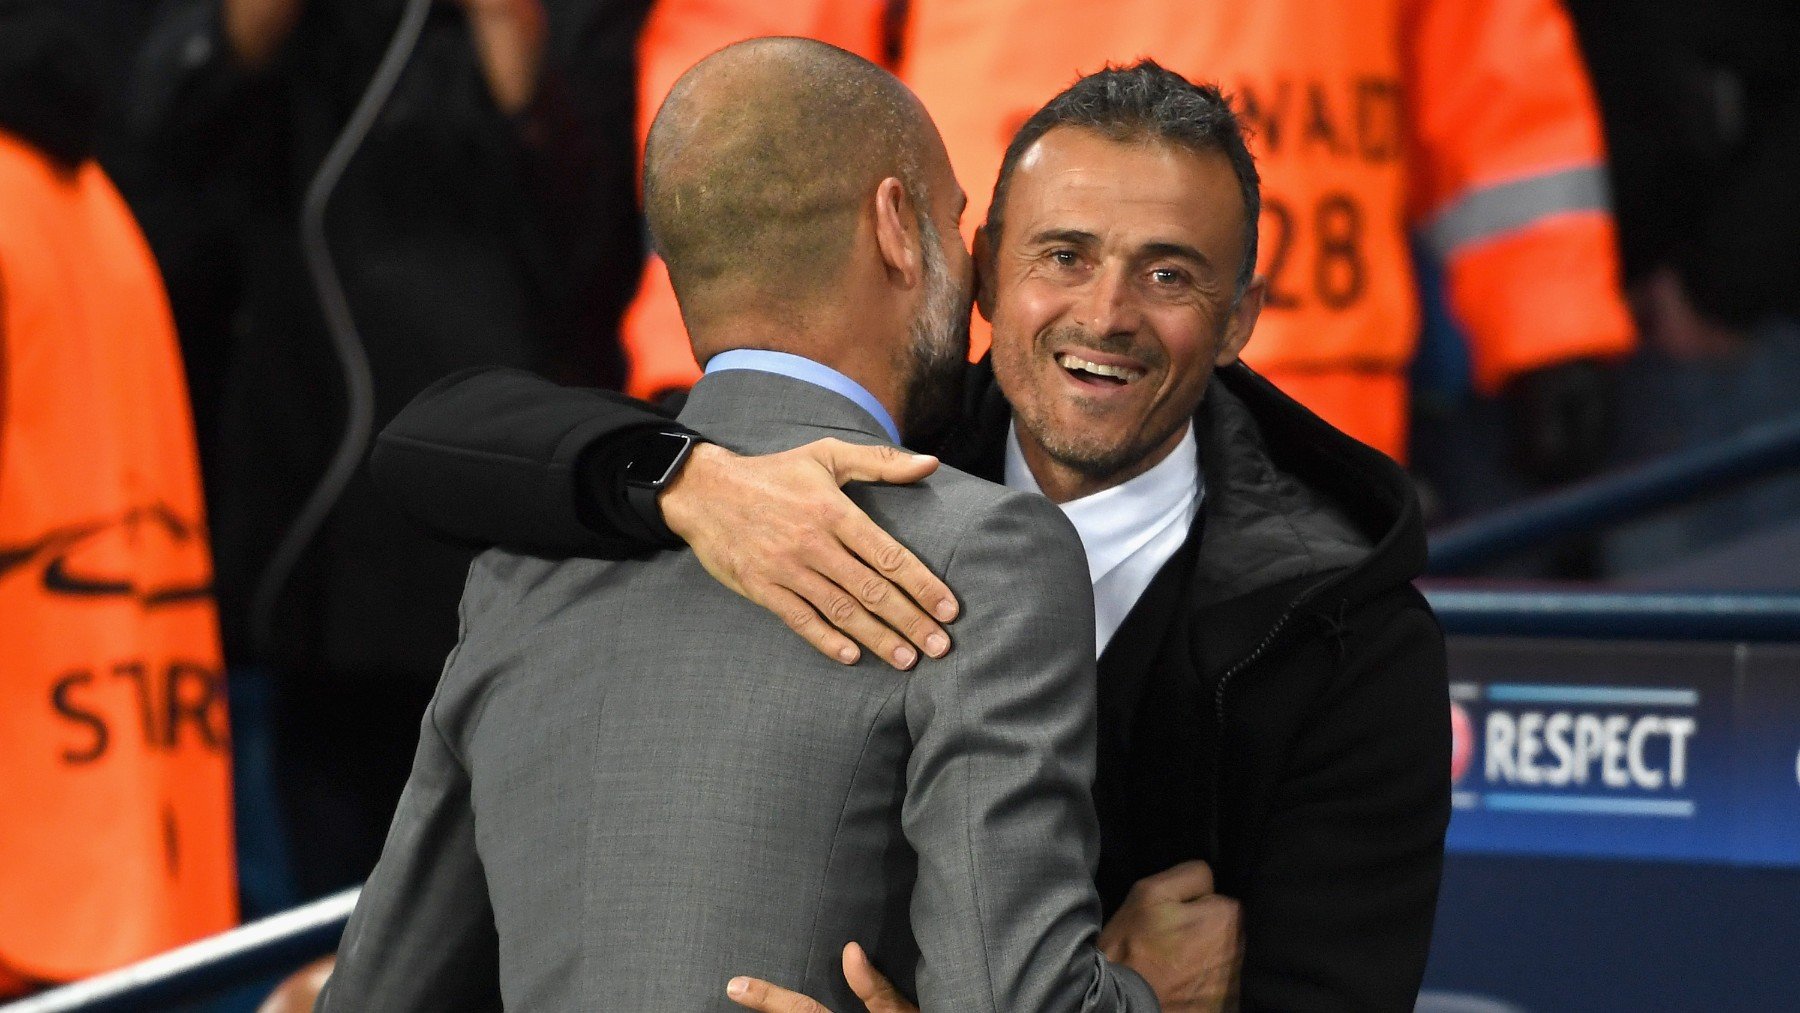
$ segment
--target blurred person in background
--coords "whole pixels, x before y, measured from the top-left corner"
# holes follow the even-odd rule
[[[94,974],[230,927],[236,919],[227,716],[206,527],[186,392],[170,311],[151,254],[124,203],[92,157],[100,102],[95,68],[76,21],[49,0],[0,0],[0,645],[0,965],[0,997]]]
[[[1333,424],[1398,459],[1405,457],[1409,376],[1419,323],[1409,238],[1416,231],[1445,266],[1450,307],[1470,337],[1476,386],[1510,405],[1510,453],[1535,480],[1560,481],[1592,471],[1605,451],[1609,391],[1603,364],[1632,349],[1632,327],[1618,287],[1616,244],[1597,109],[1565,14],[1554,0],[1298,0],[1197,6],[1177,0],[1134,0],[1098,5],[1071,0],[823,0],[776,6],[745,0],[658,0],[650,14],[641,46],[640,121],[678,71],[711,49],[756,34],[812,34],[893,66],[940,123],[958,173],[969,181],[991,179],[1016,126],[1079,71],[1148,56],[1196,80],[1219,81],[1245,114],[1266,192],[1259,266],[1271,291],[1250,364]],[[658,265],[652,257],[625,326],[630,393],[650,398],[697,376]],[[976,320],[973,352],[986,346],[986,327]]]
[[[265,665],[275,687],[277,777],[301,894],[311,896],[359,881],[373,866],[408,767],[419,717],[455,633],[455,605],[470,554],[426,539],[389,513],[359,470],[285,580],[269,566],[345,431],[346,390],[296,236],[301,196],[364,90],[399,21],[402,0],[164,0],[148,30],[124,102],[137,192],[172,278],[202,415],[227,656],[235,672]],[[615,324],[640,253],[630,186],[630,46],[642,11],[630,0],[461,0],[435,5],[394,93],[330,199],[325,231],[371,366],[377,427],[429,381],[473,364],[526,366],[579,382],[617,382]]]
[[[1800,48],[1800,9],[1778,0],[1743,0],[1703,6],[1656,1],[1631,4],[1570,0],[1568,5],[1599,100],[1608,151],[1608,176],[1616,202],[1623,277],[1642,344],[1613,374],[1615,411],[1591,419],[1614,438],[1596,442],[1586,464],[1622,467],[1730,439],[1756,424],[1790,416],[1800,378],[1800,249],[1792,240],[1800,224],[1800,69],[1791,58]],[[1429,482],[1442,520],[1496,510],[1551,481],[1580,477],[1582,468],[1533,473],[1506,459],[1507,404],[1477,395],[1469,382],[1464,330],[1442,298],[1441,273],[1427,255],[1421,265],[1427,326],[1417,370],[1414,464]],[[1488,569],[1507,576],[1618,577],[1653,574],[1746,532],[1774,524],[1800,510],[1800,478],[1773,478],[1722,498]]]
[[[1644,348],[1620,371],[1620,434],[1615,462],[1622,464],[1727,440],[1759,423],[1794,417],[1800,402],[1800,153],[1800,7],[1784,0],[1736,0],[1699,6],[1658,0],[1629,4],[1569,0],[1604,111],[1619,213],[1625,276],[1644,336]],[[1622,530],[1609,539],[1608,562],[1620,570],[1640,572],[1800,513],[1800,477],[1773,479],[1725,499]]]

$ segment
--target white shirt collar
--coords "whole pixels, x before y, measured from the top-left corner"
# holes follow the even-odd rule
[[[1177,513],[1191,516],[1193,506],[1203,493],[1202,477],[1199,471],[1195,430],[1191,421],[1177,446],[1161,461],[1143,473],[1114,487],[1059,505],[1078,532],[1088,559],[1091,579],[1096,584],[1165,529]],[[1041,494],[1041,489],[1024,458],[1015,426],[1009,427],[1004,477],[1007,487]]]

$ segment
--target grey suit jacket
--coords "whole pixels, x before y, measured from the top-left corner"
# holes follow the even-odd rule
[[[1140,978],[1097,954],[1099,909],[1092,883],[1098,840],[1091,800],[1096,711],[1090,585],[1077,535],[1050,502],[943,469],[915,487],[852,486],[852,498],[955,588],[963,605],[953,652],[906,675],[867,658],[851,671],[820,656],[767,612],[721,587],[687,551],[632,562],[555,561],[490,550],[472,564],[462,602],[462,634],[423,723],[417,758],[381,859],[350,922],[321,1009],[390,1011],[491,1008],[648,1011],[733,1010],[723,991],[730,976],[746,973],[806,991],[842,1012],[862,1009],[841,977],[841,947],[854,939],[928,1011],[1155,1010],[1156,1000]],[[771,453],[825,437],[884,444],[878,423],[846,398],[795,379],[760,372],[721,371],[696,385],[681,420],[740,452]]]

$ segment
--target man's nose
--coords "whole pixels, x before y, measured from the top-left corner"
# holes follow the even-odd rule
[[[1102,336],[1123,333],[1132,333],[1138,330],[1141,319],[1141,308],[1135,290],[1123,268],[1105,267],[1095,273],[1091,283],[1075,308],[1075,322],[1092,333]]]

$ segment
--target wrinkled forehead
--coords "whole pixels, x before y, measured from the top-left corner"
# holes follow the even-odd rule
[[[1002,242],[1011,245],[1048,230],[1079,231],[1123,242],[1179,242],[1213,250],[1223,257],[1240,245],[1244,210],[1236,178],[1225,155],[1152,139],[1116,140],[1086,129],[1059,127],[1048,132],[1021,155],[1004,199]]]

